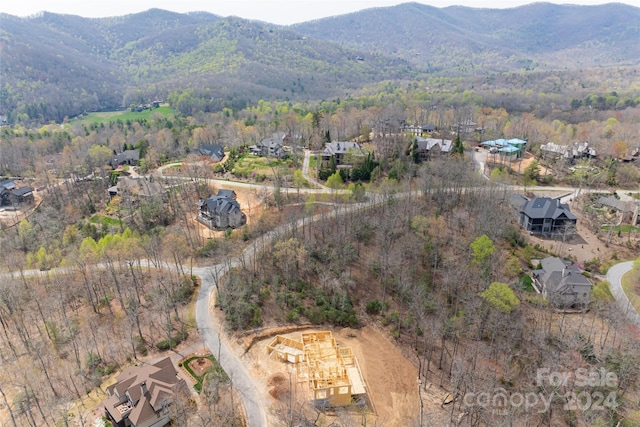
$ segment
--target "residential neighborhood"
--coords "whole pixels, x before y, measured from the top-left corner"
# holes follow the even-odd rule
[[[310,2],[204,2],[194,11],[183,1],[172,10],[108,1],[103,16],[78,16],[98,3],[80,2],[73,8],[20,12],[21,2],[0,2],[0,427],[640,427],[640,57],[637,53],[640,8],[628,2],[586,6],[540,3],[482,7],[428,5],[426,0],[378,7],[372,2],[346,15],[330,15],[337,2],[321,2],[319,19]],[[221,13],[224,5],[242,13]]]

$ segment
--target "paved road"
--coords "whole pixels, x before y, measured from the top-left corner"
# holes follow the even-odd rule
[[[206,346],[219,361],[221,365],[230,378],[233,386],[242,399],[249,427],[263,427],[268,425],[264,405],[260,400],[258,391],[243,363],[228,342],[222,326],[216,322],[216,317],[211,315],[215,301],[212,297],[215,293],[214,289],[217,280],[221,277],[230,269],[240,265],[239,258],[209,267],[197,267],[183,266],[179,269],[175,264],[163,262],[159,265],[147,260],[140,260],[141,266],[146,267],[185,271],[191,270],[193,275],[200,277],[201,285],[196,304],[196,320],[198,331]],[[18,280],[21,274],[27,277],[71,274],[76,270],[72,267],[62,267],[48,271],[28,270],[3,274]],[[255,252],[255,246],[251,245],[244,252],[244,257],[252,257]],[[97,264],[92,268],[101,269],[108,268],[106,264]],[[119,265],[126,266],[127,262]]]
[[[217,279],[227,272],[230,268],[238,266],[238,261],[231,262],[203,268],[193,268],[193,274],[199,276],[201,280],[201,286],[196,304],[196,319],[199,333],[206,346],[218,360],[220,364],[231,379],[233,387],[242,399],[249,426],[268,426],[267,419],[264,406],[260,399],[260,395],[250,375],[245,366],[228,342],[221,325],[215,321],[215,317],[210,314],[214,309],[212,295]]]
[[[220,364],[230,377],[233,385],[243,400],[249,427],[263,427],[268,425],[265,409],[257,389],[243,363],[228,342],[221,325],[217,323],[210,311],[214,309],[212,297],[217,280],[232,268],[240,265],[241,258],[249,265],[255,254],[285,232],[318,220],[336,217],[357,210],[369,209],[385,201],[385,196],[373,193],[367,193],[368,201],[339,207],[334,211],[282,225],[258,239],[246,248],[241,257],[209,267],[192,268],[192,272],[201,278],[201,287],[196,304],[196,320],[199,332],[207,347],[219,360]],[[607,277],[612,284],[612,289],[616,289],[613,284],[617,283],[621,292],[620,277],[631,267],[623,263],[611,268]],[[205,181],[221,186],[255,189],[271,187],[247,183],[215,179],[209,179]],[[562,187],[526,187],[530,189],[572,191],[578,191],[574,188]],[[162,170],[173,165],[165,165],[156,176],[166,179],[185,180],[194,179],[189,177],[162,177]],[[327,193],[327,188],[322,185],[320,189],[300,189],[304,193]],[[319,185],[308,177],[309,158],[310,152],[306,151],[305,155],[306,171],[305,177],[314,184]],[[69,269],[64,268],[50,271],[44,274],[62,274],[69,273]],[[395,197],[407,197],[421,193],[415,192],[399,193]],[[176,265],[163,263],[159,268],[177,269]],[[519,192],[524,187],[514,186],[504,186]],[[29,275],[44,273],[38,272],[23,272]],[[185,271],[191,267],[184,266]],[[337,192],[347,192],[345,189]],[[614,295],[620,292],[614,291]]]
[[[303,162],[303,166],[302,171],[303,175],[307,181],[327,191],[331,191],[331,189],[325,186],[321,183],[313,178],[310,177],[309,172],[310,162],[310,158],[312,153],[310,149],[305,149],[305,156]]]
[[[606,278],[610,284],[611,291],[616,301],[628,320],[636,325],[640,326],[640,315],[631,304],[622,287],[622,276],[633,269],[633,261],[622,262],[611,267],[607,272]]]

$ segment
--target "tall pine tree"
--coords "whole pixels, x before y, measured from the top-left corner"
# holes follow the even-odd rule
[[[458,133],[455,140],[453,149],[453,153],[456,155],[463,155],[464,153],[464,147],[462,143],[460,138],[460,134]]]

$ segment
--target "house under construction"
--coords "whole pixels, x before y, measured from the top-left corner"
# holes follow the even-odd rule
[[[277,335],[269,344],[267,348],[270,356],[282,361],[296,364],[299,377],[307,381],[313,393],[314,402],[316,406],[345,406],[351,404],[352,400],[361,401],[366,398],[366,386],[361,374],[359,364],[350,347],[346,347],[337,345],[331,331],[301,333],[302,342]]]

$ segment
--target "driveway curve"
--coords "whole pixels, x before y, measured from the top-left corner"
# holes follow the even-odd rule
[[[626,262],[620,263],[613,266],[607,271],[606,277],[610,285],[611,292],[626,318],[631,322],[639,326],[640,326],[640,314],[635,310],[628,297],[625,293],[622,286],[622,276],[632,270],[634,261],[628,261]]]

